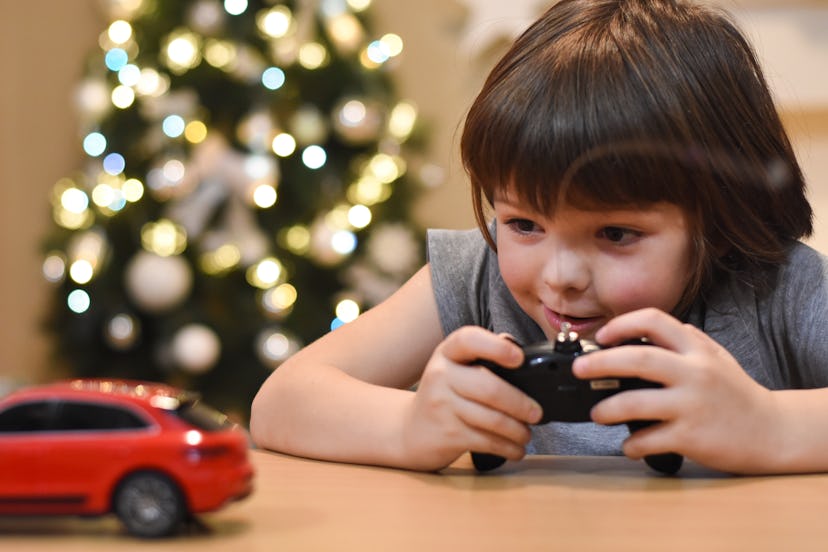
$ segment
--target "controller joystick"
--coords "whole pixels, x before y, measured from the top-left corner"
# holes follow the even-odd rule
[[[544,411],[538,426],[552,421],[567,422],[591,422],[590,412],[593,406],[605,398],[627,390],[662,387],[660,384],[638,378],[608,378],[589,380],[578,379],[572,373],[572,362],[579,356],[597,351],[603,348],[593,341],[580,339],[577,333],[570,330],[569,324],[564,324],[554,342],[544,342],[524,347],[524,363],[518,369],[507,369],[487,360],[479,360],[479,364],[486,367],[536,400]],[[671,475],[676,473],[682,465],[683,456],[673,453],[645,456],[645,462],[654,470]],[[491,454],[472,452],[472,458],[475,468],[480,471],[487,471],[497,468],[505,462],[504,458]],[[657,422],[647,420],[634,420],[626,424],[631,434]],[[646,340],[633,340],[622,344],[627,345],[648,345]]]

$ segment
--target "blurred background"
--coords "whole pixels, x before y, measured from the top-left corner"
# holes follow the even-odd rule
[[[43,278],[44,241],[53,225],[51,195],[57,181],[79,168],[85,158],[76,99],[78,87],[87,71],[87,55],[98,47],[99,37],[110,23],[102,7],[106,0],[26,0],[0,0],[3,12],[0,28],[0,64],[3,74],[0,96],[0,235],[0,389],[49,377],[51,362],[49,339],[41,330],[55,288]],[[427,169],[417,181],[418,191],[409,208],[413,223],[421,227],[468,228],[475,224],[469,207],[467,183],[457,157],[460,124],[466,110],[490,68],[514,36],[542,11],[545,3],[532,0],[374,0],[366,10],[377,36],[392,32],[402,38],[404,46],[389,72],[398,96],[417,106],[422,136],[421,166]],[[828,1],[721,0],[707,2],[729,8],[752,40],[762,60],[807,177],[817,217],[817,231],[810,243],[828,254],[828,120]]]

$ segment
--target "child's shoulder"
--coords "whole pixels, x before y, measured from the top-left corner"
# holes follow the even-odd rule
[[[787,259],[783,266],[784,270],[788,277],[807,276],[824,273],[828,267],[828,256],[827,256],[809,245],[800,241],[795,241],[790,246],[788,252]]]

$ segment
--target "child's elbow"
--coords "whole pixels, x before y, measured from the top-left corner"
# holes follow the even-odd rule
[[[266,410],[267,402],[263,395],[261,389],[254,398],[251,405],[249,428],[250,437],[254,445],[259,448],[269,448],[268,429]]]

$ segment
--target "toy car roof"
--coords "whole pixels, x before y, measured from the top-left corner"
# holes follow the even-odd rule
[[[41,397],[41,398],[58,396],[65,397],[88,398],[106,396],[118,399],[123,399],[140,402],[147,402],[156,407],[167,409],[175,409],[182,403],[194,401],[198,398],[197,394],[179,389],[170,385],[162,383],[124,379],[80,378],[36,385],[17,390],[6,396],[3,400]]]

